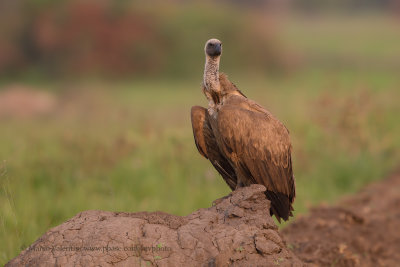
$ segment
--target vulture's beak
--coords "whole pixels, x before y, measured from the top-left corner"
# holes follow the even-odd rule
[[[222,45],[220,44],[216,44],[215,47],[214,52],[214,56],[220,56],[222,51]]]
[[[222,52],[222,47],[221,43],[209,43],[206,47],[206,53],[211,57],[213,57],[220,56]]]

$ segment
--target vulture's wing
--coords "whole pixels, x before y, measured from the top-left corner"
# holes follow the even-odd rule
[[[291,158],[291,146],[288,131],[285,126],[274,117],[266,110],[254,102],[243,97],[239,96],[232,96],[232,101],[228,100],[220,109],[218,115],[218,129],[220,137],[220,148],[233,164],[237,166],[240,175],[246,179],[246,185],[256,183],[265,185],[267,189],[266,193],[267,197],[271,202],[271,213],[275,214],[278,219],[282,218],[286,221],[291,214],[293,209],[291,205],[295,196],[295,189]]]
[[[227,159],[223,156],[219,149],[214,136],[209,120],[209,116],[207,111],[205,108],[198,106],[194,106],[191,110],[191,117],[193,132],[195,143],[200,154],[209,160],[215,168],[222,176],[225,181],[233,191],[236,187],[236,176],[235,172],[232,167],[229,163]]]

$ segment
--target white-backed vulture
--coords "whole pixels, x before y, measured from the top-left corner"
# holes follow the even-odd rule
[[[209,102],[208,109],[198,106],[191,107],[191,118],[195,143],[200,154],[209,160],[232,190],[252,184],[263,184],[266,188],[266,196],[271,202],[270,214],[275,215],[278,220],[287,220],[292,214],[293,209],[292,204],[295,197],[295,184],[292,167],[291,152],[291,145],[287,128],[267,110],[255,102],[249,99],[232,83],[228,79],[226,75],[219,73],[219,64],[222,51],[222,43],[216,39],[209,39],[205,46],[206,61],[203,80],[203,91]]]

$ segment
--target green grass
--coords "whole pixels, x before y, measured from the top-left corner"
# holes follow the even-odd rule
[[[135,212],[160,210],[184,216],[196,209],[209,207],[212,201],[230,192],[210,163],[199,155],[193,141],[190,119],[190,107],[199,104],[205,106],[206,102],[200,91],[200,78],[195,81],[135,81],[110,84],[102,83],[78,84],[67,88],[70,92],[58,90],[57,95],[61,102],[56,111],[46,116],[29,119],[6,118],[1,121],[0,138],[0,264],[4,264],[50,228],[59,224],[83,210],[92,209]],[[230,72],[230,77],[246,95],[267,107],[289,128],[292,140],[297,192],[295,204],[296,214],[305,213],[310,205],[322,202],[333,202],[343,195],[353,193],[369,182],[382,177],[400,161],[400,126],[398,122],[400,91],[400,78],[396,69],[360,68],[349,66],[342,68],[336,66],[308,64],[305,68],[290,74],[269,79],[260,75],[255,79]],[[300,50],[306,54],[315,49],[329,52],[331,48],[312,40],[311,33],[320,27],[301,23],[287,28],[287,43],[301,42]],[[353,33],[366,40],[376,31],[382,31],[378,44],[390,43],[390,48],[394,49],[393,39],[400,48],[400,41],[389,26],[367,32],[357,32],[369,22],[368,18],[359,27],[353,26]],[[378,50],[368,59],[368,55],[372,50],[359,41],[363,59],[376,60]],[[338,51],[346,50],[346,43],[337,42]],[[43,83],[44,88],[63,86]]]

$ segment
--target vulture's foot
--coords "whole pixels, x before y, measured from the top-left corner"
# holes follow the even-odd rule
[[[235,189],[236,190],[242,187],[245,187],[244,183],[240,182],[238,182]]]

